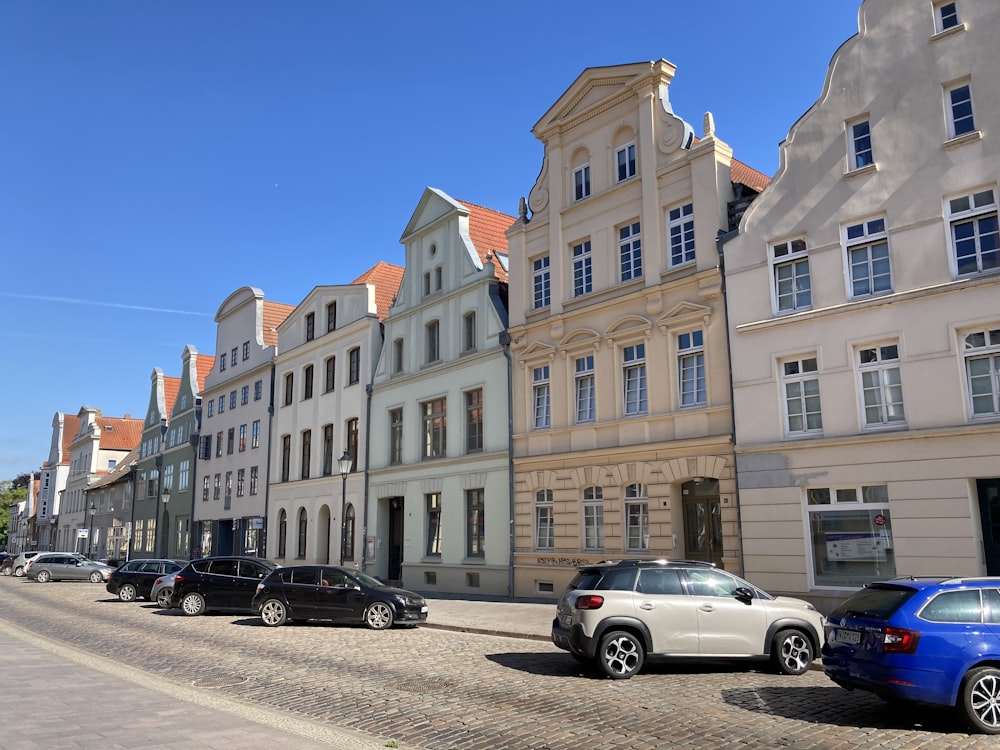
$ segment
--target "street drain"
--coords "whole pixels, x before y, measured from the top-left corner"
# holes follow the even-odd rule
[[[247,682],[249,677],[241,675],[224,675],[220,676],[213,676],[198,678],[192,682],[193,687],[212,688],[234,686]]]
[[[455,684],[454,681],[444,680],[425,681],[417,681],[401,682],[392,686],[397,690],[414,693],[418,693],[447,690]]]

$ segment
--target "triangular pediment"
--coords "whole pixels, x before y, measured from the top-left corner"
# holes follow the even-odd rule
[[[702,320],[706,321],[711,318],[712,308],[707,306],[685,301],[678,304],[657,320],[657,325],[663,329],[668,329],[686,325]]]
[[[403,244],[407,243],[410,237],[425,227],[433,224],[448,214],[455,211],[468,215],[469,210],[459,202],[437,188],[426,187],[400,239]]]

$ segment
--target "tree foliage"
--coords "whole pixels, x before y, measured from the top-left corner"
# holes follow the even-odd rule
[[[6,549],[10,525],[11,508],[18,502],[27,498],[28,490],[28,483],[31,478],[30,474],[25,473],[12,480],[0,480],[0,548]]]

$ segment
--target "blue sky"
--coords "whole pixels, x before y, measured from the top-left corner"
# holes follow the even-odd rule
[[[48,458],[52,416],[92,404],[109,416],[144,415],[154,366],[177,377],[185,344],[214,354],[216,309],[241,286],[259,286],[270,300],[297,305],[315,285],[347,283],[380,259],[403,265],[400,237],[426,185],[440,188],[452,196],[513,214],[539,174],[543,150],[530,129],[585,68],[666,58],[678,67],[669,95],[675,111],[701,135],[703,113],[714,113],[717,136],[732,145],[736,157],[770,175],[778,168],[778,144],[819,95],[831,56],[856,31],[859,0],[702,0],[698,2],[414,2],[351,3],[334,0],[181,0],[160,3],[110,0],[5,0],[0,7],[0,337],[9,358],[0,378],[0,481],[37,468]]]

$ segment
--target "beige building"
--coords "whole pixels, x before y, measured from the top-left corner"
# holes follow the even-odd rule
[[[1000,438],[1000,263],[997,218],[1000,142],[991,125],[1000,124],[996,79],[1000,14],[994,0],[928,3],[867,0],[860,6],[859,32],[834,54],[817,102],[792,127],[782,146],[779,174],[744,215],[738,236],[724,245],[733,368],[740,509],[745,574],[770,591],[805,594],[824,606],[871,580],[902,574],[1000,574]]]
[[[507,233],[511,258],[510,329],[512,355],[515,584],[516,596],[556,596],[582,562],[625,557],[682,557],[710,560],[731,569],[739,565],[726,326],[716,236],[732,228],[743,206],[766,184],[766,177],[732,159],[731,149],[715,136],[711,115],[705,115],[705,136],[697,140],[690,126],[673,113],[667,94],[675,66],[664,60],[585,70],[532,129],[544,146],[543,166],[520,219]]]

